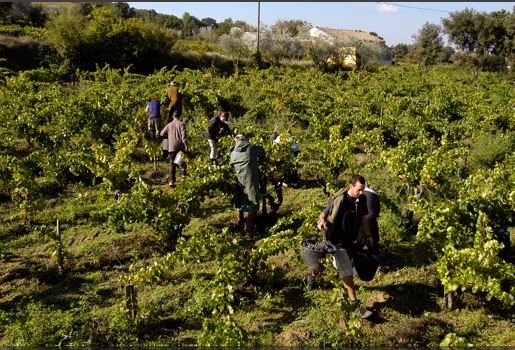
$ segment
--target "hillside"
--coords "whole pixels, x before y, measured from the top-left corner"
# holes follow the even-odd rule
[[[77,84],[57,84],[55,71],[39,69],[20,73],[2,82],[0,104],[0,345],[108,345],[383,346],[436,346],[441,345],[514,346],[515,268],[513,258],[501,259],[497,233],[504,228],[514,239],[513,214],[515,207],[515,90],[510,76],[493,73],[479,73],[475,76],[465,69],[449,66],[421,69],[410,66],[394,66],[359,72],[321,73],[315,69],[272,68],[265,70],[249,69],[230,75],[218,74],[214,69],[177,71],[172,69],[145,76],[105,67],[92,73],[79,72]],[[299,252],[302,239],[320,238],[315,222],[330,197],[356,173],[363,174],[381,197],[382,209],[379,221],[382,248],[380,270],[371,282],[357,281],[357,295],[375,315],[363,321],[351,312],[332,261],[326,258],[324,274],[312,291],[306,291],[302,281],[307,272]],[[298,186],[283,187],[284,201],[276,214],[259,215],[254,233],[247,236],[236,223],[236,213],[232,206],[235,177],[228,161],[231,138],[221,138],[222,166],[208,163],[208,144],[202,133],[211,115],[221,108],[229,109],[232,128],[265,148],[268,161],[260,168],[270,179],[298,162],[301,179]],[[186,159],[190,176],[179,180],[176,188],[167,187],[168,162],[162,154],[160,141],[146,136],[145,102],[153,96],[162,96],[169,81],[177,81],[184,98],[183,120],[187,125],[191,151]],[[281,143],[275,146],[268,138],[275,128],[281,135]],[[293,157],[290,145],[296,140],[302,149],[298,159]],[[452,310],[445,307],[444,294],[454,294]],[[126,300],[127,284],[135,287],[135,299]],[[56,236],[55,221],[59,220],[62,237]]]

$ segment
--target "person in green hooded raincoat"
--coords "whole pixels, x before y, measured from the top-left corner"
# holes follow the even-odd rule
[[[244,135],[240,134],[235,137],[235,142],[230,149],[230,164],[234,167],[238,183],[238,187],[235,194],[235,206],[238,211],[238,225],[244,224],[245,230],[249,234],[252,230],[256,214],[259,208],[260,198],[260,176],[257,162],[265,157],[265,152],[263,147],[258,145],[253,144],[247,141]],[[244,212],[248,212],[247,219],[244,218]]]

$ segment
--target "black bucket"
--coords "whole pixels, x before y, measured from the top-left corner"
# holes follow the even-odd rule
[[[302,256],[304,263],[309,266],[317,269],[321,270],[322,266],[320,262],[321,259],[324,258],[327,252],[325,244],[322,242],[318,242],[314,240],[303,240],[301,244]]]
[[[371,281],[377,271],[380,264],[378,256],[374,255],[362,250],[363,251],[357,251],[353,253],[353,261],[354,269],[360,279],[364,281]]]

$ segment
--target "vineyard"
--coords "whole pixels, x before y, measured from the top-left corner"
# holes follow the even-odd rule
[[[515,265],[506,242],[515,240],[515,87],[510,75],[470,72],[463,68],[442,65],[428,70],[410,66],[377,67],[368,71],[323,73],[311,68],[242,69],[229,76],[215,70],[163,70],[147,76],[104,67],[92,72],[78,72],[74,83],[59,83],[59,67],[26,71],[1,81],[0,92],[0,345],[137,345],[264,346],[456,346],[515,345]],[[321,239],[315,223],[330,197],[356,173],[363,174],[380,196],[381,268],[371,282],[357,281],[357,295],[375,315],[366,322],[354,314],[342,291],[342,282],[329,259],[324,262],[325,270],[316,288],[306,292],[302,282],[307,272],[299,251],[302,239]],[[221,165],[208,162],[209,146],[202,133],[216,110],[229,109],[232,129],[265,148],[267,159],[260,171],[271,179],[298,166],[300,185],[283,189],[285,199],[276,214],[258,214],[256,231],[249,236],[237,225],[232,200],[236,178],[228,163],[231,138],[220,138]],[[183,117],[189,135],[188,177],[179,178],[176,188],[168,187],[168,165],[159,140],[147,137],[146,101],[154,96],[164,97],[165,85],[174,79],[183,94]],[[268,139],[275,129],[282,135],[278,145]],[[295,158],[290,145],[298,141],[302,152]]]

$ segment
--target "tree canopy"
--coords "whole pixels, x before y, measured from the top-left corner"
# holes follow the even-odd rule
[[[489,13],[477,11],[472,9],[467,8],[463,10],[451,13],[449,17],[442,20],[443,27],[443,31],[449,38],[450,42],[466,53],[474,55],[479,64],[490,62],[497,57],[502,65],[515,59],[515,12],[510,13],[505,10],[496,11]]]
[[[415,43],[413,47],[413,53],[418,62],[425,66],[430,66],[435,64],[443,49],[443,39],[441,35],[441,28],[439,25],[428,23],[426,22],[418,32],[418,34],[413,36]]]

